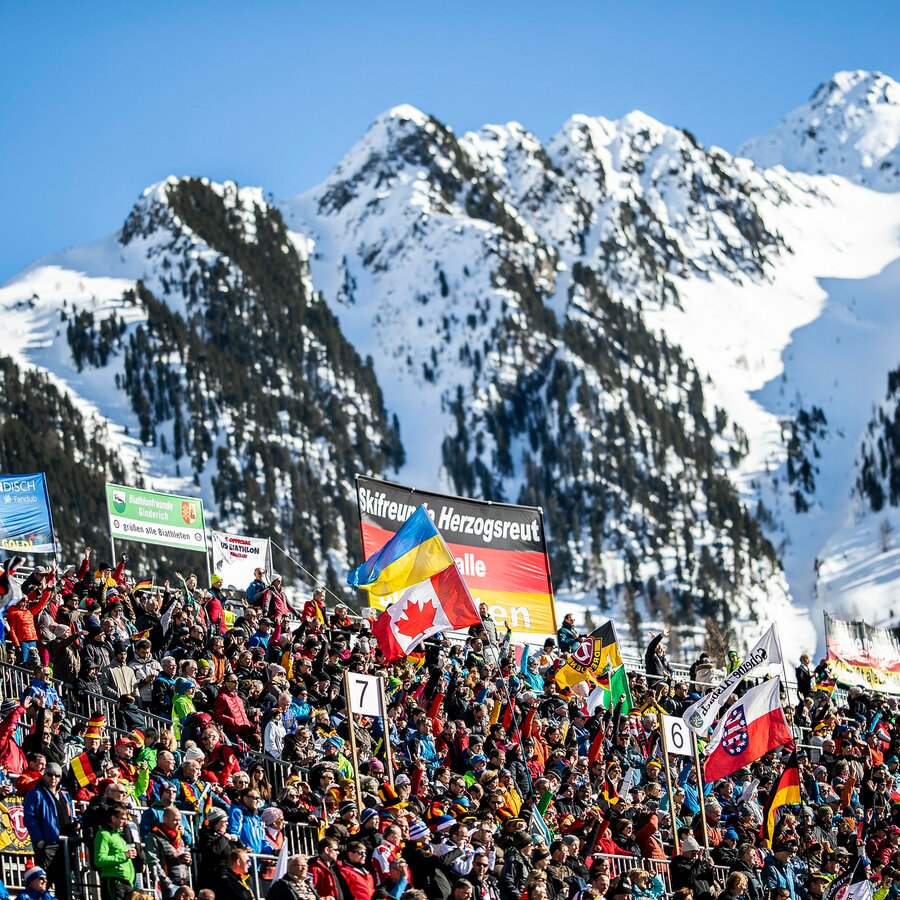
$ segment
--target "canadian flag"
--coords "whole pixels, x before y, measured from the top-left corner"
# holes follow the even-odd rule
[[[436,633],[477,624],[481,621],[472,597],[455,564],[451,564],[441,572],[404,590],[399,599],[380,614],[372,628],[372,633],[387,662],[404,657],[428,637]]]
[[[782,708],[780,698],[781,677],[775,677],[750,690],[723,715],[712,734],[706,749],[707,756],[704,768],[704,781],[711,783],[729,775],[757,760],[772,750],[794,741]]]

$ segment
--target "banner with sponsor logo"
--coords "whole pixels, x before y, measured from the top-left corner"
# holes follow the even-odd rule
[[[212,555],[212,574],[221,576],[225,586],[241,590],[245,590],[254,579],[254,569],[261,568],[268,575],[272,574],[271,545],[269,540],[241,536],[211,530],[210,534]]]
[[[872,626],[864,621],[847,621],[834,618],[825,613],[825,628],[827,656],[830,671],[839,683],[849,686],[856,686],[888,694],[900,695],[900,638],[894,630]]]
[[[702,736],[711,728],[720,709],[745,677],[752,675],[759,677],[782,663],[782,655],[776,627],[773,623],[750,651],[745,659],[723,678],[721,682],[684,711],[683,718],[691,729],[697,734]]]
[[[476,603],[484,602],[493,618],[501,626],[508,623],[514,633],[524,635],[555,635],[557,630],[549,565],[541,511],[536,508],[469,499],[418,490],[373,478],[359,476],[357,486],[363,554],[366,559],[382,548],[419,506],[423,505],[443,536]],[[383,610],[397,598],[370,596],[370,604]]]
[[[45,473],[36,473],[24,475],[0,475],[0,549],[9,553],[55,553],[55,545],[52,517]]]
[[[207,549],[206,535],[202,499],[143,490],[115,484],[106,484],[110,532],[113,539],[123,539],[196,551],[205,553]]]

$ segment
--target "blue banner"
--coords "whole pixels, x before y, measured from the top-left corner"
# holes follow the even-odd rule
[[[55,553],[52,518],[45,473],[25,475],[0,475],[0,549],[10,554]]]

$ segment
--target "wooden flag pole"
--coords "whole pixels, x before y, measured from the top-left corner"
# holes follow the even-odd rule
[[[700,762],[699,748],[696,735],[691,731],[691,737],[698,780],[698,784],[699,802],[705,849],[708,855],[710,850],[705,809],[706,798],[705,797],[705,785],[703,775],[703,771]]]
[[[358,809],[362,810],[362,797],[359,776],[359,762],[356,741],[352,706],[350,702],[349,671],[344,669],[344,695],[347,702],[349,740],[354,778],[355,794]]]
[[[388,707],[385,688],[385,681],[383,677],[379,676],[380,699],[381,703],[383,727],[383,736],[385,743],[385,760],[388,778],[390,784],[393,789],[394,785],[394,771],[392,747],[390,737],[390,724],[388,714]]]
[[[676,856],[680,854],[680,846],[674,805],[675,801],[669,764],[669,757],[668,753],[665,733],[666,731],[665,727],[660,727],[661,746],[663,759],[663,763],[669,800],[669,812],[672,829],[674,847]]]

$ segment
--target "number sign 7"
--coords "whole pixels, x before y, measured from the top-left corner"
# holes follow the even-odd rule
[[[354,714],[380,718],[383,714],[381,707],[381,699],[380,680],[378,676],[367,675],[359,673],[348,673],[349,694],[348,701],[349,711]]]

